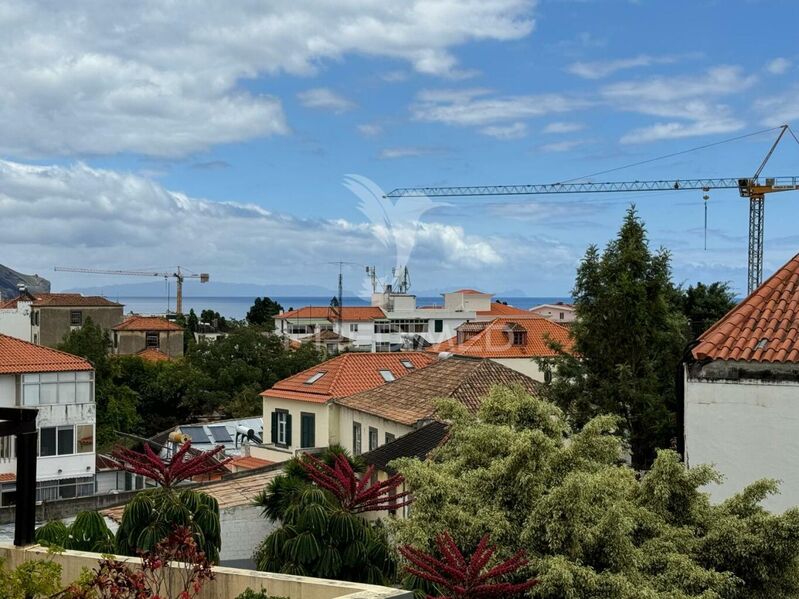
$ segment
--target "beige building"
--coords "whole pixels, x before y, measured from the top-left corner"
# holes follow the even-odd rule
[[[340,432],[339,413],[334,400],[389,383],[430,365],[436,358],[431,354],[419,352],[387,352],[383,353],[345,353],[276,383],[273,387],[263,392],[264,435],[263,446],[252,446],[251,456],[272,461],[284,461],[292,457],[297,450],[328,446],[332,443],[347,443],[351,446],[351,432],[342,439]]]
[[[69,332],[81,328],[88,319],[105,330],[109,330],[123,319],[123,305],[99,296],[86,296],[70,293],[51,293],[47,294],[35,294],[35,299],[30,303],[31,317],[31,342],[52,347],[61,343]]]
[[[558,302],[554,304],[544,304],[530,308],[530,312],[554,322],[566,324],[576,321],[576,310],[573,305],[563,302]]]
[[[184,328],[173,322],[161,317],[144,316],[132,315],[113,327],[113,352],[117,355],[128,355],[141,354],[148,359],[152,359],[154,353],[158,352],[169,358],[175,358],[183,356],[184,342]]]

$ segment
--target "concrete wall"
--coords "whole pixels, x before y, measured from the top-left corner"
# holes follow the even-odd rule
[[[36,508],[36,521],[42,523],[50,520],[70,518],[82,511],[96,511],[128,503],[138,491],[130,491],[114,494],[93,495],[75,498],[53,500],[37,503]],[[15,507],[0,507],[0,524],[6,524],[15,522]]]
[[[146,349],[146,331],[114,331],[116,342],[115,353],[119,355],[132,355]],[[183,355],[184,343],[184,331],[159,331],[159,345],[158,349],[171,357],[179,357]]]
[[[689,467],[712,463],[725,477],[721,484],[711,484],[708,489],[714,501],[723,501],[749,484],[761,478],[781,479],[781,494],[767,499],[764,503],[769,509],[781,511],[799,504],[799,393],[799,383],[788,381],[765,382],[761,380],[711,380],[686,375],[684,405],[685,460]]]
[[[539,367],[534,358],[492,358],[493,361],[523,374],[537,381],[545,382],[544,373]]]
[[[270,595],[285,596],[291,599],[412,599],[410,592],[379,586],[237,569],[233,568],[214,567],[215,580],[206,583],[198,597],[200,599],[233,599],[249,587],[257,591],[265,588]],[[17,548],[7,544],[0,544],[0,559],[4,560],[8,568],[14,568],[27,561],[34,560],[50,560],[62,566],[62,584],[68,584],[77,579],[85,568],[90,570],[96,568],[101,555],[87,552],[68,551],[58,554],[48,554],[47,549],[39,546]],[[140,564],[139,558],[117,557],[134,568]],[[175,573],[175,585],[179,575]]]
[[[338,418],[338,439],[342,446],[349,451],[353,452],[353,423],[357,422],[361,424],[362,452],[369,451],[368,439],[369,427],[378,429],[378,447],[385,444],[385,436],[387,432],[397,438],[412,431],[414,427],[401,424],[343,406],[337,406]]]
[[[556,306],[540,306],[529,309],[531,313],[536,314],[554,322],[563,323],[568,323],[576,321],[576,311],[571,308]],[[563,318],[560,317],[562,313]]]
[[[20,302],[17,308],[0,310],[0,333],[26,341],[31,341],[32,337],[31,333],[30,302]]]
[[[39,312],[39,326],[34,326],[32,332],[38,335],[38,344],[52,346],[58,345],[71,330],[70,312],[78,309],[82,314],[82,322],[89,318],[97,325],[108,331],[123,320],[123,306],[114,306],[92,307],[87,306],[75,307],[48,306],[34,309]]]
[[[255,567],[252,557],[255,550],[266,537],[277,528],[277,524],[273,521],[266,518],[261,514],[261,508],[253,505],[245,505],[220,509],[221,544],[220,555],[220,563],[225,566],[229,562],[236,562],[236,567]]]
[[[16,375],[0,375],[0,407],[17,407],[17,379]]]

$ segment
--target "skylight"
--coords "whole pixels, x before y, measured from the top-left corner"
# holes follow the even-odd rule
[[[401,364],[407,369],[413,369],[414,367],[413,363],[409,360],[401,360]]]
[[[756,349],[758,350],[765,349],[768,342],[768,338],[761,338],[757,344],[755,348]]]
[[[395,380],[395,376],[393,374],[390,370],[380,370],[379,372],[382,377],[386,382],[390,382]]]
[[[321,372],[317,372],[307,379],[304,384],[310,385],[316,382],[321,378],[323,377],[326,372],[324,371],[319,371]]]

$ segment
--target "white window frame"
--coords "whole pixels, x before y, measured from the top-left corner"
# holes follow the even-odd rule
[[[277,435],[277,444],[287,446],[288,424],[288,412],[284,411],[276,411]]]

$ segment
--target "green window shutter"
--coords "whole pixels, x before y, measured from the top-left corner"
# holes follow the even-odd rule
[[[292,444],[292,417],[290,413],[286,413],[286,445],[290,447]]]
[[[315,415],[311,413],[301,413],[301,447],[308,448],[315,447]]]
[[[276,414],[278,413],[273,411],[271,414],[271,442],[276,445],[278,442],[277,419],[278,415]]]

